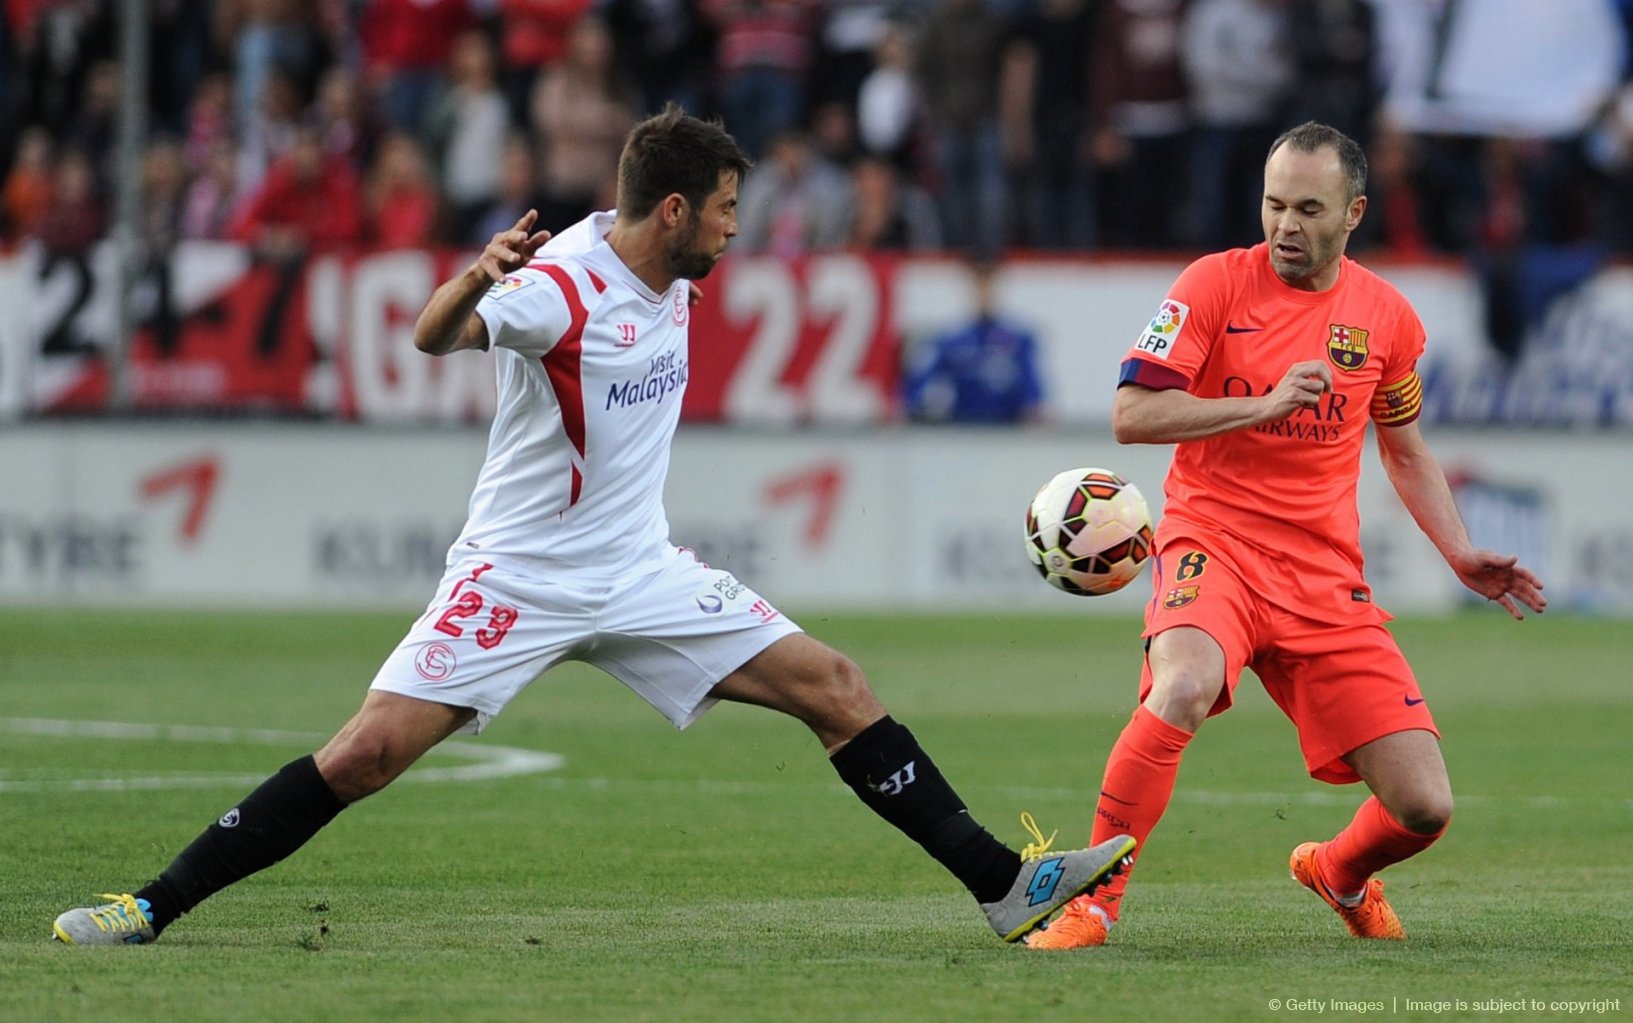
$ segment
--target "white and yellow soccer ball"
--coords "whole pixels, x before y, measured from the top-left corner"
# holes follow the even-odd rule
[[[1152,553],[1153,529],[1147,504],[1138,488],[1111,470],[1097,467],[1082,467],[1059,473],[1040,488],[1027,508],[1025,524],[1026,549],[1030,561],[1049,584],[1070,594],[1101,595],[1117,592],[1137,577]]]

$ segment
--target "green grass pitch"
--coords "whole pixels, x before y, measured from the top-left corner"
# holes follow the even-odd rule
[[[1468,1018],[1536,1019],[1633,1017],[1633,770],[1629,770],[1633,628],[1620,621],[1544,617],[1517,624],[1494,611],[1396,626],[1439,721],[1459,803],[1451,832],[1434,850],[1385,874],[1410,941],[1363,945],[1285,871],[1296,842],[1330,836],[1362,797],[1305,778],[1291,728],[1249,676],[1234,711],[1209,723],[1187,755],[1175,801],[1142,861],[1110,947],[1050,956],[1000,944],[954,881],[845,791],[802,726],[762,710],[722,706],[681,734],[605,675],[570,667],[529,688],[476,743],[560,754],[558,770],[478,781],[402,782],[347,812],[295,857],[209,901],[148,948],[68,949],[47,940],[53,914],[102,892],[138,887],[260,777],[310,748],[342,723],[411,616],[154,614],[10,610],[0,625],[0,1019],[196,1021],[892,1021]],[[1068,845],[1085,839],[1105,754],[1131,709],[1140,656],[1137,622],[1078,616],[1067,601],[1059,617],[800,616],[809,631],[856,657],[893,713],[912,727],[984,824],[1018,848],[1024,808]],[[31,734],[30,719],[214,726],[169,738]],[[434,754],[424,768],[469,766],[472,757]]]

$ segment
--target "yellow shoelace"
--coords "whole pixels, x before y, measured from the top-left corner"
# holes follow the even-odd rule
[[[136,933],[148,925],[149,921],[132,894],[122,894],[100,893],[96,897],[112,900],[112,904],[91,911],[91,918],[99,928],[106,932],[114,933],[127,932]]]
[[[1045,838],[1031,813],[1023,810],[1020,815],[1022,825],[1030,833],[1034,840],[1023,848],[1021,855],[1023,862],[1033,860],[1041,857],[1049,852],[1053,842],[1058,833],[1058,829]]]

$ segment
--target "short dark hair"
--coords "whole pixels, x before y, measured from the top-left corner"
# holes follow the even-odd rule
[[[1324,148],[1332,148],[1338,157],[1346,179],[1349,201],[1365,193],[1367,178],[1367,163],[1365,154],[1360,145],[1338,129],[1315,121],[1308,121],[1283,133],[1270,146],[1266,161],[1284,144],[1299,152],[1315,153]]]
[[[722,174],[732,170],[741,180],[753,164],[719,121],[705,121],[689,115],[673,103],[660,112],[637,124],[627,136],[618,164],[617,201],[619,215],[639,221],[649,215],[666,196],[679,192],[694,209],[700,209],[719,186]]]

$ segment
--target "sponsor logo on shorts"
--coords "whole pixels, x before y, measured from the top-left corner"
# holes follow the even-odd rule
[[[1199,596],[1200,584],[1176,587],[1167,592],[1164,599],[1163,606],[1168,609],[1177,609],[1182,608],[1194,602]]]
[[[749,612],[759,617],[763,623],[769,623],[780,616],[780,612],[763,599],[758,599],[750,606]]]
[[[714,582],[713,587],[724,599],[730,601],[735,600],[748,588],[729,573],[722,573],[720,578]]]
[[[1416,706],[1425,702],[1425,698],[1421,697],[1414,698],[1410,696],[1404,696],[1403,698],[1406,706]]]
[[[452,648],[443,642],[434,642],[422,648],[415,658],[415,666],[418,673],[427,680],[433,682],[441,682],[447,680],[453,673],[457,665],[457,659]]]
[[[220,827],[228,829],[236,827],[240,820],[240,808],[234,807],[221,816],[217,822]]]
[[[697,596],[696,601],[701,612],[705,614],[717,614],[721,612],[725,603],[721,596],[710,593],[706,593]]]

